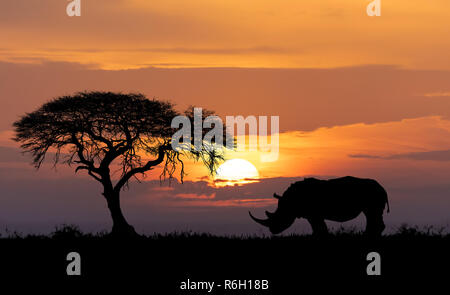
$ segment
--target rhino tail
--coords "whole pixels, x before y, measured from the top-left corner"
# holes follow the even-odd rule
[[[387,208],[387,213],[391,212],[390,211],[390,208],[389,203],[388,196],[386,191],[384,191],[385,193],[386,202]]]

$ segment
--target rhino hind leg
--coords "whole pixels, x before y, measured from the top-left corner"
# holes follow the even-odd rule
[[[379,212],[364,212],[364,213],[366,217],[366,228],[365,233],[370,236],[380,236],[385,228],[385,225],[383,221],[383,211]]]
[[[311,218],[307,219],[311,226],[312,227],[313,235],[327,235],[328,233],[328,229],[324,219],[318,218]]]

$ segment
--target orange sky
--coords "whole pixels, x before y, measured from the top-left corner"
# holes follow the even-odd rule
[[[70,18],[65,13],[66,2],[50,0],[40,1],[14,0],[3,3],[0,13],[0,60],[16,62],[36,62],[44,60],[77,62],[107,69],[121,69],[151,66],[168,67],[243,67],[322,68],[371,64],[394,64],[410,68],[431,69],[450,69],[450,19],[448,15],[450,4],[447,0],[392,0],[382,2],[382,16],[373,18],[366,16],[367,0],[335,0],[308,1],[286,0],[277,1],[263,0],[169,0],[156,2],[143,0],[106,0],[86,1],[82,2],[82,17]]]
[[[82,90],[141,92],[150,97],[171,100],[180,111],[192,104],[214,110],[222,117],[229,115],[280,116],[280,156],[276,162],[262,163],[259,153],[229,152],[227,157],[248,159],[258,170],[262,182],[237,188],[212,188],[203,181],[207,170],[197,165],[188,164],[187,189],[159,190],[151,180],[158,179],[158,174],[150,174],[148,182],[131,193],[124,205],[136,212],[155,205],[181,208],[188,207],[263,207],[274,203],[269,197],[274,191],[281,193],[288,183],[305,175],[315,175],[324,177],[350,175],[375,178],[385,185],[399,216],[426,220],[439,216],[441,221],[448,215],[433,213],[450,209],[450,183],[447,179],[450,171],[450,2],[446,0],[382,0],[382,17],[368,17],[365,9],[370,0],[189,0],[148,1],[144,0],[82,0],[82,16],[70,18],[65,13],[66,0],[16,0],[2,2],[0,11],[0,173],[4,178],[5,194],[0,200],[0,218],[15,220],[15,216],[4,208],[22,211],[36,182],[49,183],[71,195],[74,168],[60,167],[56,173],[47,168],[36,173],[19,154],[11,139],[11,123],[21,115],[34,110],[48,99]],[[45,220],[46,210],[63,211],[63,204],[54,205],[58,196],[43,186],[35,193],[49,199],[41,209]],[[20,182],[21,192],[11,185]],[[99,211],[103,210],[104,203],[98,203]],[[77,175],[84,182],[87,177]]]

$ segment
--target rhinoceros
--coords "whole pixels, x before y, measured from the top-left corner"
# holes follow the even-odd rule
[[[303,218],[307,219],[311,226],[314,234],[324,234],[328,233],[328,229],[324,220],[328,220],[340,222],[348,221],[357,217],[362,211],[366,218],[366,233],[369,235],[380,235],[385,227],[383,220],[383,215],[386,204],[388,213],[389,211],[388,197],[384,188],[376,181],[372,179],[365,179],[348,176],[344,177],[326,180],[321,180],[314,178],[305,178],[304,180],[293,183],[281,196],[274,194],[274,196],[278,201],[278,209],[273,213],[266,211],[267,219],[259,219],[255,217],[249,212],[251,218],[258,223],[269,228],[272,234],[276,234],[280,233],[292,225],[296,218]]]

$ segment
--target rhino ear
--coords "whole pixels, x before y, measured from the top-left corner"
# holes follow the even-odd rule
[[[279,199],[282,197],[280,196],[275,193],[273,195],[274,198]]]

